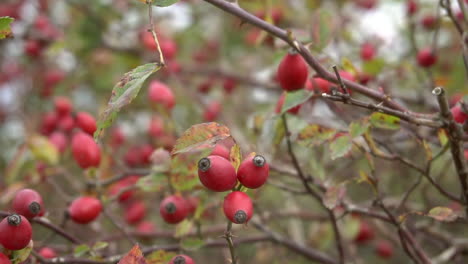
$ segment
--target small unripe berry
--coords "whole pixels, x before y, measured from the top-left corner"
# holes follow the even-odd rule
[[[43,258],[50,259],[57,257],[57,255],[54,249],[48,247],[44,247],[38,252]]]
[[[364,243],[374,238],[374,232],[372,228],[367,222],[361,221],[360,222],[359,230],[354,240],[358,243]]]
[[[391,258],[393,255],[393,246],[388,241],[384,240],[379,240],[376,245],[376,250],[375,248],[377,255],[385,259]]]
[[[216,145],[213,149],[210,155],[210,156],[214,155],[222,157],[228,160],[230,160],[230,151],[227,147],[222,144],[216,144]]]
[[[235,191],[230,193],[225,197],[223,207],[224,213],[227,218],[232,222],[238,224],[243,224],[248,222],[252,216],[253,212],[253,205],[251,200],[249,196],[243,192],[239,191]]]
[[[277,78],[283,90],[288,91],[293,91],[298,90],[303,88],[306,83],[308,75],[308,67],[305,61],[302,56],[296,53],[288,53],[282,60],[279,65],[277,73]]]
[[[172,224],[176,224],[182,221],[187,217],[188,213],[188,208],[186,200],[182,197],[177,195],[172,195],[167,197],[161,202],[160,207],[160,214],[165,222]]]
[[[175,103],[175,98],[172,91],[170,89],[167,85],[158,81],[152,81],[150,84],[148,93],[148,97],[150,101],[154,104],[160,104],[164,106],[167,110],[171,110],[174,107]]]
[[[72,202],[68,208],[68,213],[72,220],[77,223],[82,224],[86,224],[91,222],[98,217],[102,210],[102,206],[101,202],[97,199],[93,197],[84,196],[76,199]]]
[[[101,157],[101,152],[99,147],[91,136],[82,132],[78,132],[73,136],[72,141],[71,147],[73,156],[78,165],[82,168],[85,169],[92,167],[98,167],[100,163]]]
[[[95,119],[93,116],[86,112],[78,112],[76,116],[76,125],[82,130],[86,133],[90,135],[93,135],[97,128]]]
[[[5,254],[1,253],[0,254],[0,264],[11,264],[11,262],[7,256]]]
[[[198,175],[201,182],[205,187],[213,191],[220,192],[227,191],[231,189],[235,186],[237,182],[237,178],[235,169],[231,163],[223,157],[217,156],[210,156],[201,159],[198,163]]]
[[[245,187],[253,189],[261,187],[267,180],[269,175],[269,166],[264,157],[260,155],[255,155],[254,157],[250,156],[248,157],[241,163],[237,172],[237,178]]]
[[[31,189],[22,189],[16,193],[14,198],[12,202],[12,207],[13,211],[25,217],[30,219],[36,216],[40,215],[41,211],[44,211],[44,207],[43,202],[41,195],[37,192]]]
[[[192,258],[189,257],[185,255],[176,255],[178,256],[174,256],[169,263],[170,264],[195,264],[195,263]]]
[[[5,248],[11,250],[20,250],[24,248],[29,244],[32,237],[32,228],[28,220],[23,216],[17,214],[13,214],[4,218],[0,223],[0,244]]]
[[[132,224],[136,224],[142,220],[146,215],[147,210],[145,205],[142,201],[137,201],[132,203],[126,208],[125,213],[125,221],[129,224],[134,225]]]
[[[433,66],[437,61],[437,57],[433,52],[431,48],[424,48],[419,51],[417,55],[417,61],[420,66],[426,68]]]

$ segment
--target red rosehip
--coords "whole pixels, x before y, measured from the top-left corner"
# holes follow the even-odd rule
[[[194,214],[199,204],[200,200],[198,197],[193,196],[186,199],[188,211],[188,215],[190,215]]]
[[[393,255],[393,248],[392,244],[385,240],[381,240],[377,242],[375,250],[376,250],[377,255],[385,259],[391,258]]]
[[[65,116],[71,113],[73,107],[71,101],[66,97],[56,97],[54,100],[55,109],[56,113],[60,116]]]
[[[24,248],[29,244],[32,237],[32,228],[28,220],[23,216],[17,214],[13,214],[4,218],[0,223],[0,244],[5,248],[11,250],[20,250]]]
[[[57,257],[57,255],[54,249],[48,247],[44,247],[38,252],[43,258],[47,259],[51,259]]]
[[[339,73],[341,77],[342,78],[352,82],[355,82],[356,80],[355,76],[352,74],[346,71],[340,70]]]
[[[230,151],[227,147],[222,144],[218,143],[220,144],[216,144],[216,145],[213,149],[210,155],[214,155],[222,157],[228,160],[230,160]]]
[[[464,155],[466,160],[468,160],[468,149],[464,151]]]
[[[111,136],[110,142],[111,140],[111,145],[115,147],[118,147],[124,143],[126,139],[126,137],[122,130],[118,127],[115,127],[111,132]]]
[[[306,86],[306,88],[307,90],[316,91],[323,93],[330,93],[330,82],[322,78],[318,77],[315,77],[310,80],[310,85]]]
[[[86,224],[91,222],[98,217],[102,210],[102,205],[100,201],[96,198],[87,196],[83,196],[76,199],[72,202],[68,208],[69,215],[74,222],[81,224]]]
[[[58,121],[58,117],[56,113],[54,112],[48,112],[43,115],[41,122],[40,130],[43,134],[47,135],[54,131],[57,126]]]
[[[365,61],[369,61],[373,59],[375,56],[375,48],[372,44],[368,43],[364,43],[361,47],[360,53],[361,57],[361,59]]]
[[[215,80],[211,78],[199,84],[198,89],[199,92],[205,94],[209,93],[213,86],[215,82]]]
[[[65,150],[68,144],[66,135],[63,133],[59,131],[56,131],[49,135],[49,140],[57,149],[60,153],[63,153]]]
[[[44,75],[44,85],[48,87],[52,87],[56,85],[60,82],[65,78],[65,74],[63,71],[56,69],[55,69],[47,71]]]
[[[161,202],[160,207],[160,214],[165,222],[172,224],[176,224],[182,221],[187,217],[188,213],[188,208],[186,200],[180,196],[176,195],[172,195],[167,197]]]
[[[166,38],[162,38],[160,41],[160,44],[161,50],[165,59],[166,59],[169,61],[175,58],[175,57],[177,53],[177,44],[174,40]]]
[[[189,257],[185,255],[176,255],[178,256],[174,256],[169,263],[170,264],[195,264],[195,263],[192,258]]]
[[[24,51],[28,56],[32,57],[36,57],[40,56],[42,52],[42,48],[40,43],[36,40],[27,40],[24,45]]]
[[[135,184],[136,184],[139,179],[139,177],[134,175],[135,176],[129,176],[117,182],[111,186],[109,190],[109,194],[113,196],[119,194],[118,199],[119,202],[124,202],[128,200],[133,197],[134,193],[134,190],[128,190],[124,191],[122,190]]]
[[[154,148],[149,144],[145,144],[141,146],[140,145],[139,149],[141,160],[142,163],[146,165],[151,164],[151,156],[154,150]]]
[[[228,94],[231,94],[233,92],[237,85],[237,81],[235,79],[231,78],[225,78],[223,83],[223,87],[224,91]]]
[[[11,264],[11,262],[7,256],[5,254],[1,253],[0,254],[0,264]]]
[[[264,157],[260,155],[256,155],[252,157],[251,155],[241,163],[237,172],[237,177],[240,183],[242,183],[245,187],[253,189],[259,188],[261,186],[267,181],[269,174],[269,166]]]
[[[419,51],[417,55],[417,61],[420,66],[426,68],[433,66],[437,61],[437,57],[430,48],[424,48]]]
[[[277,73],[277,77],[280,84],[283,90],[288,91],[293,91],[298,90],[303,88],[306,83],[308,75],[308,67],[305,61],[302,56],[296,53],[288,53],[282,60],[279,65]]]
[[[203,114],[203,120],[207,122],[209,122],[213,121],[217,119],[222,110],[222,104],[216,101],[213,101],[207,105],[205,110]]]
[[[157,117],[153,118],[152,118],[149,125],[148,132],[149,136],[156,138],[157,138],[163,135],[164,133],[164,122],[161,118]]]
[[[156,227],[154,223],[150,221],[143,221],[138,224],[136,229],[137,231],[138,232],[142,234],[147,234],[152,233],[156,231]]]
[[[146,212],[147,212],[146,206],[143,202],[139,201],[135,201],[128,206],[125,211],[125,221],[129,224],[133,225],[136,224],[142,220],[146,216]]]
[[[374,238],[374,232],[372,228],[367,222],[361,221],[360,222],[359,230],[354,240],[358,243],[364,243]]]
[[[243,192],[239,191],[235,191],[230,193],[225,197],[223,205],[224,215],[232,222],[238,224],[243,224],[248,222],[252,216],[253,212],[253,206],[252,201],[248,195]]]
[[[217,156],[210,156],[201,159],[198,163],[198,175],[201,182],[205,187],[213,191],[220,192],[227,191],[231,189],[235,186],[237,182],[237,178],[235,169],[231,163],[223,157]]]
[[[169,87],[165,84],[158,81],[152,81],[150,84],[148,93],[148,97],[151,102],[155,104],[160,104],[164,106],[167,110],[171,110],[174,107],[175,103],[175,98],[172,92]]]
[[[149,50],[154,51],[158,50],[157,49],[157,46],[155,41],[152,35],[152,33],[145,30],[140,33],[140,38],[144,47]]]
[[[377,0],[356,0],[356,2],[355,2],[360,8],[367,9],[369,10],[374,8],[377,4]]]
[[[143,164],[143,159],[141,151],[140,152],[141,148],[138,146],[131,146],[127,151],[124,156],[124,160],[127,166],[128,165],[130,167],[137,167]]]
[[[424,28],[428,30],[434,29],[434,28],[436,25],[437,19],[434,15],[430,14],[426,14],[421,20],[421,23]]]
[[[59,129],[67,133],[72,131],[75,126],[75,120],[72,115],[67,115],[59,117],[58,126]]]
[[[276,105],[275,109],[275,113],[279,114],[279,112],[280,114],[285,100],[286,94],[286,92],[283,92],[280,96]],[[287,112],[294,115],[297,115],[301,108],[302,104],[300,104],[288,110]]]
[[[408,0],[406,5],[406,9],[408,14],[411,15],[415,14],[418,10],[418,2],[417,4],[416,0]]]
[[[461,105],[458,104],[451,108],[451,112],[455,121],[458,123],[463,124],[468,118],[468,114],[462,111]]]
[[[80,112],[76,114],[76,125],[82,130],[90,135],[93,135],[97,128],[95,119],[93,116],[86,112]]]
[[[101,157],[101,152],[99,147],[90,135],[86,134],[82,132],[78,132],[73,136],[72,141],[71,147],[73,156],[78,165],[82,168],[85,169],[92,167],[98,167],[100,163]]]
[[[14,212],[23,216],[30,219],[40,215],[41,211],[44,212],[44,206],[42,198],[40,194],[34,190],[30,189],[22,189],[16,193],[14,198],[12,202],[12,208]]]

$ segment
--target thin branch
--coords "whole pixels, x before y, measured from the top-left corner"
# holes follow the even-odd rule
[[[232,230],[232,222],[228,220],[228,222],[227,227],[225,232],[224,237],[226,240],[227,241],[231,256],[231,262],[232,264],[236,264],[237,263],[237,259],[235,251],[234,243],[233,242],[231,228]]]

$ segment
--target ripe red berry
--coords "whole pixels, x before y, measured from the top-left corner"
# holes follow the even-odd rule
[[[56,97],[54,100],[55,109],[56,113],[60,116],[65,116],[71,113],[73,107],[71,101],[66,97]]]
[[[56,113],[54,112],[48,112],[43,115],[40,126],[40,131],[45,135],[47,135],[54,131],[57,126],[58,121],[58,117]]]
[[[154,223],[150,221],[143,221],[138,224],[136,229],[138,233],[145,234],[152,233],[156,231],[156,227]]]
[[[428,30],[434,29],[434,28],[436,25],[437,19],[434,15],[430,14],[426,14],[421,20],[421,23],[424,28]]]
[[[188,210],[188,215],[190,215],[194,214],[199,204],[200,200],[198,197],[193,196],[186,199]]]
[[[157,138],[163,135],[164,133],[164,121],[159,117],[154,117],[156,118],[152,118],[149,125],[148,132],[149,136],[156,138]]]
[[[468,149],[464,151],[464,155],[466,160],[468,160]]]
[[[42,48],[40,43],[36,40],[27,40],[24,45],[24,51],[28,56],[32,57],[36,57],[40,56],[42,52]]]
[[[221,112],[222,108],[222,104],[216,101],[213,101],[207,105],[203,114],[203,120],[207,122],[210,122],[216,120]]]
[[[330,82],[322,78],[318,77],[315,77],[310,80],[310,85],[305,87],[308,90],[315,91],[323,93],[330,93]]]
[[[63,71],[56,69],[51,69],[53,70],[48,70],[44,75],[44,85],[47,87],[52,87],[56,85],[62,81],[65,77],[65,73]]]
[[[71,132],[75,126],[75,121],[72,115],[68,114],[68,115],[61,116],[59,117],[58,126],[59,129],[67,133]]]
[[[174,256],[169,263],[170,264],[195,264],[195,263],[192,258],[189,257],[185,255],[176,255],[178,256]]]
[[[73,157],[77,163],[81,168],[86,169],[92,167],[98,167],[100,163],[101,157],[101,152],[99,147],[90,135],[86,134],[82,132],[78,132],[73,136],[71,145]]]
[[[213,86],[215,82],[216,81],[212,78],[211,78],[209,79],[208,79],[199,84],[198,89],[199,92],[205,94],[209,93]]]
[[[160,40],[160,44],[161,50],[164,56],[164,58],[168,60],[169,61],[175,58],[175,57],[177,53],[177,44],[174,40],[167,38],[161,38]]]
[[[227,147],[222,144],[216,144],[216,145],[213,149],[210,155],[214,155],[222,157],[228,160],[230,160],[230,151]]]
[[[375,250],[376,250],[377,255],[385,259],[391,258],[393,255],[393,246],[388,241],[384,240],[381,240],[377,242]]]
[[[360,8],[367,9],[369,10],[374,8],[377,4],[377,0],[356,0],[356,2],[355,2]]]
[[[0,264],[11,264],[11,262],[7,256],[2,253],[0,253]]]
[[[415,14],[418,10],[418,2],[417,4],[416,0],[408,0],[407,3],[406,7],[407,11],[408,14],[411,15]]]
[[[43,258],[50,259],[57,257],[57,255],[54,249],[48,247],[44,247],[38,252]]]
[[[283,92],[280,96],[276,105],[275,109],[275,113],[280,114],[286,97],[286,92]],[[299,105],[298,105],[288,110],[287,112],[294,115],[297,115],[302,105],[303,104]]]
[[[235,80],[231,78],[225,78],[223,83],[223,87],[224,91],[228,94],[231,94],[234,90],[236,88],[237,84],[236,80]]]
[[[74,222],[81,224],[86,224],[91,222],[98,217],[102,210],[102,206],[101,202],[97,199],[93,197],[84,196],[76,199],[72,202],[68,208],[69,215]]]
[[[11,250],[20,250],[24,248],[29,244],[32,237],[32,228],[28,220],[23,216],[17,214],[13,214],[4,218],[0,223],[0,244],[5,248]]]
[[[359,230],[354,240],[358,243],[364,243],[374,238],[374,232],[372,228],[367,222],[361,221],[360,222]]]
[[[132,225],[137,223],[141,221],[146,216],[146,212],[147,212],[146,206],[143,202],[139,201],[135,201],[128,206],[125,211],[125,220],[127,223]]]
[[[365,44],[362,44],[360,52],[361,58],[361,59],[365,61],[369,61],[372,60],[375,56],[375,48],[372,44],[368,43],[363,43]]]
[[[148,97],[151,102],[155,104],[160,104],[164,106],[167,110],[171,110],[174,107],[175,103],[175,98],[172,92],[169,87],[165,84],[158,81],[152,81],[150,84],[148,93]]]
[[[245,187],[253,189],[259,188],[261,186],[267,181],[269,174],[269,166],[264,157],[260,155],[253,156],[249,156],[241,163],[237,172],[237,178]]]
[[[279,65],[277,73],[277,78],[283,90],[288,91],[293,91],[298,90],[303,88],[306,83],[308,75],[308,67],[305,61],[302,56],[296,53],[288,53],[282,60]]]
[[[44,212],[44,207],[42,198],[40,194],[34,190],[30,189],[22,189],[16,193],[13,199],[12,204],[12,208],[14,212],[23,216],[30,219],[39,215],[43,210]]]
[[[463,124],[468,118],[468,114],[462,111],[461,105],[458,104],[451,108],[451,112],[455,121],[458,123]]]
[[[235,186],[237,182],[237,178],[235,169],[231,163],[223,157],[217,156],[208,156],[208,157],[200,159],[198,163],[198,175],[201,182],[205,187],[213,191],[220,192],[227,191],[231,189]]]
[[[112,146],[117,147],[118,147],[124,143],[126,139],[126,137],[122,130],[118,127],[115,127],[111,132],[111,136],[110,142]]]
[[[420,66],[426,68],[433,66],[437,61],[437,57],[433,52],[431,48],[424,48],[419,51],[417,55],[417,61]]]
[[[93,116],[86,112],[80,112],[76,114],[76,123],[77,127],[78,127],[85,132],[90,135],[93,135],[97,128],[95,119]]]
[[[119,202],[124,202],[128,200],[133,197],[134,193],[134,190],[129,190],[123,191],[124,189],[133,185],[138,181],[139,177],[134,175],[133,176],[129,176],[117,182],[111,186],[109,190],[109,194],[112,196],[119,194],[118,199]]]
[[[352,74],[346,71],[340,70],[339,73],[341,77],[341,78],[351,81],[351,82],[355,82],[356,80],[355,76]]]
[[[230,193],[225,197],[223,207],[224,213],[227,218],[232,222],[238,224],[242,224],[248,222],[252,216],[253,212],[253,206],[252,201],[248,195],[243,192],[239,191],[235,191]]]
[[[60,153],[64,152],[68,144],[68,142],[67,138],[65,134],[59,131],[56,131],[49,135],[49,140],[57,149]]]
[[[172,195],[167,197],[161,202],[160,207],[160,214],[165,222],[172,224],[176,224],[182,221],[187,217],[188,213],[188,208],[186,200],[182,197],[177,195]]]

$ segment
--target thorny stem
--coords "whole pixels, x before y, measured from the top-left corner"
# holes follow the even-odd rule
[[[224,236],[228,244],[231,256],[231,258],[232,264],[236,264],[237,262],[237,258],[236,256],[234,244],[232,238],[232,231],[231,233],[232,227],[232,222],[228,220],[228,222],[226,230]]]
[[[159,55],[159,63],[161,67],[164,67],[165,65],[164,57],[158,40],[157,35],[154,29],[153,15],[152,12],[152,0],[146,0],[146,4],[148,5],[148,13],[150,25],[150,27],[148,30],[149,33],[150,31],[156,44]]]

